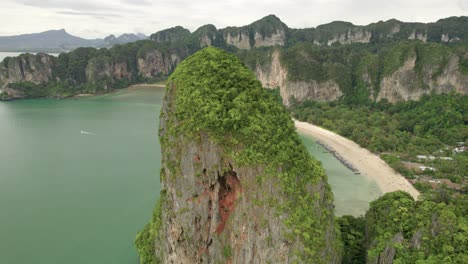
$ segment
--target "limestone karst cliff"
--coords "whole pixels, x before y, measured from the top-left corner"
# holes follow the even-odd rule
[[[399,42],[392,45],[385,45],[376,51],[370,46],[356,44],[349,46],[325,47],[315,47],[309,44],[302,44],[287,48],[272,48],[266,51],[259,52],[251,51],[242,53],[241,58],[247,62],[263,85],[268,88],[279,88],[284,103],[288,105],[293,101],[302,102],[306,100],[327,101],[333,101],[341,98],[349,102],[359,103],[367,100],[372,101],[386,100],[393,103],[400,101],[417,100],[424,94],[454,92],[464,94],[468,94],[468,54],[467,45],[461,45],[453,47],[432,43],[428,44],[417,41],[411,42]]]
[[[151,39],[104,49],[81,48],[68,53],[63,53],[57,58],[44,55],[24,55],[19,58],[8,59],[0,64],[0,100],[5,99],[40,97],[66,97],[80,92],[103,93],[135,83],[167,77],[184,58],[207,46],[215,46],[235,54],[254,71],[264,86],[270,88],[279,88],[285,104],[309,100],[330,101],[340,99],[354,103],[385,100],[392,102],[418,99],[422,94],[456,92],[464,94],[468,93],[468,46],[467,17],[452,17],[432,23],[407,23],[396,20],[382,21],[365,26],[356,26],[350,23],[337,21],[314,28],[290,29],[276,16],[270,15],[243,27],[230,27],[218,29],[213,25],[204,25],[192,33],[180,26],[154,33]]]
[[[5,59],[0,65],[0,99],[2,98],[1,94],[7,94],[9,98],[20,98],[24,97],[24,93],[20,90],[14,89],[8,86],[9,83],[29,82],[37,84],[53,80],[52,70],[56,62],[54,57],[43,53],[36,54],[38,55],[26,54],[22,54],[21,56]]]
[[[107,49],[81,48],[68,53],[62,53],[57,57],[40,53],[35,55],[31,54],[24,54],[18,57],[6,58],[0,65],[0,100],[42,97],[65,97],[80,93],[102,93],[129,86],[131,84],[162,78],[170,74],[181,60],[189,55],[188,47],[174,47],[146,40],[138,42]]]
[[[251,72],[234,56],[215,48],[206,48],[183,61],[169,79],[161,113],[160,136],[162,149],[161,198],[153,220],[138,236],[136,242],[143,263],[340,263],[341,247],[334,219],[333,197],[324,172],[318,162],[310,158],[300,141],[289,116],[274,94],[264,89]]]

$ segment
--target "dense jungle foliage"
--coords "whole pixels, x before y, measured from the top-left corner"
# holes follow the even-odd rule
[[[338,219],[345,250],[342,264],[374,263],[378,258],[381,263],[410,264],[462,264],[468,262],[468,220],[466,216],[468,212],[468,205],[466,197],[460,197],[448,201],[442,198],[436,190],[431,195],[427,195],[418,201],[414,201],[410,195],[404,192],[399,191],[386,194],[377,200],[372,202],[368,211],[364,217],[344,216]],[[387,252],[392,248],[396,251],[393,260]]]

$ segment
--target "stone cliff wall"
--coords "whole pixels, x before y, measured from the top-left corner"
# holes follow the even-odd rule
[[[254,47],[261,47],[278,46],[282,46],[285,44],[286,38],[286,32],[283,30],[278,30],[274,33],[270,35],[272,36],[264,36],[260,33],[259,32],[255,32],[254,38],[255,42]]]
[[[337,83],[332,80],[321,82],[313,81],[292,81],[288,79],[288,70],[282,65],[280,51],[276,50],[272,52],[270,62],[263,66],[257,65],[255,72],[258,80],[261,81],[264,87],[273,89],[275,88],[279,88],[284,104],[289,105],[290,98],[293,98],[298,101],[303,101],[308,99],[322,101],[332,101],[338,99],[342,94]]]
[[[337,42],[341,44],[363,43],[369,43],[372,37],[372,32],[359,28],[351,28],[346,31],[346,33],[339,35],[333,37],[327,41],[327,45],[332,45],[332,44]]]
[[[3,94],[0,99],[17,99],[25,97],[22,92],[9,86],[8,84],[29,82],[36,84],[51,84],[52,81],[68,85],[78,86],[84,84],[90,84],[88,88],[86,92],[90,92],[94,91],[90,87],[100,92],[115,89],[115,83],[120,81],[127,82],[127,85],[133,83],[138,80],[150,79],[169,75],[186,54],[187,51],[162,52],[156,49],[150,50],[140,57],[135,58],[136,65],[131,65],[132,57],[127,60],[114,60],[109,57],[104,57],[100,56],[89,59],[85,65],[84,72],[84,81],[80,82],[74,78],[66,77],[59,77],[58,71],[62,72],[68,70],[57,67],[57,58],[46,54],[39,54],[35,55],[29,54],[7,59],[0,64],[0,94]],[[54,96],[61,97],[60,94],[51,94],[47,96]],[[79,89],[74,93],[80,92]]]
[[[140,74],[144,77],[149,78],[160,75],[165,75],[165,76],[169,75],[181,60],[180,56],[176,54],[172,54],[169,56],[164,56],[159,50],[155,50],[148,53],[142,58],[138,58],[138,70]]]
[[[227,45],[232,45],[240,49],[251,49],[250,41],[248,32],[240,32],[236,34],[234,34],[230,32],[227,33],[223,35],[224,39]]]
[[[435,74],[437,65],[427,66],[423,67],[424,77],[421,79],[417,73],[416,66],[416,57],[410,57],[393,73],[383,78],[380,82],[379,89],[375,92],[368,73],[363,74],[362,78],[368,87],[370,99],[379,101],[385,98],[392,103],[400,101],[417,100],[424,94],[437,93],[448,93],[452,91],[463,94],[468,94],[468,75],[461,74],[459,70],[459,56],[452,56],[440,74]],[[336,100],[342,96],[343,92],[337,82],[333,80],[328,80],[319,82],[314,80],[307,81],[291,80],[288,77],[288,71],[285,66],[281,63],[281,55],[279,50],[274,50],[267,61],[264,65],[257,64],[255,71],[257,77],[262,83],[264,87],[273,89],[279,87],[284,105],[289,105],[291,97],[300,102],[305,100],[326,101],[331,101]]]
[[[393,103],[398,101],[417,100],[424,94],[429,94],[433,92],[438,93],[448,93],[452,91],[463,94],[468,94],[468,75],[462,75],[459,70],[459,60],[458,56],[452,56],[440,75],[434,77],[435,68],[428,66],[423,68],[424,73],[422,80],[417,76],[415,67],[416,57],[409,57],[402,66],[390,76],[384,77],[380,84],[380,89],[377,97],[377,101],[384,99],[384,98]]]
[[[9,58],[9,59],[4,61],[0,66],[0,89],[4,91],[9,83],[24,82],[30,82],[37,83],[46,82],[52,80],[52,69],[55,63],[55,58],[46,54],[40,53],[36,55],[29,54],[25,54],[21,56]]]

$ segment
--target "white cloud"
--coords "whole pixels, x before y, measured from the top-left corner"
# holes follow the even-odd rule
[[[228,0],[222,1],[216,0],[101,0],[2,0],[2,6],[0,12],[2,19],[2,26],[0,30],[0,35],[11,35],[43,31],[51,29],[65,28],[69,33],[88,38],[104,37],[112,33],[116,35],[128,32],[139,32],[150,34],[162,29],[177,25],[181,25],[193,31],[200,26],[210,23],[220,28],[228,26],[240,26],[248,24],[269,14],[275,14],[283,20],[288,26],[296,28],[311,27],[337,20],[349,21],[355,24],[363,25],[387,19],[394,18],[404,21],[411,21],[432,22],[444,17],[466,15],[468,8],[468,0],[313,0]]]

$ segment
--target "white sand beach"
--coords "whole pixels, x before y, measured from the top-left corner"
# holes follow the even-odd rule
[[[361,147],[356,143],[337,134],[309,123],[294,120],[296,128],[300,131],[311,136],[330,147],[343,157],[348,162],[360,172],[364,175],[375,181],[383,193],[391,192],[399,190],[406,191],[416,199],[419,195],[419,193],[403,176],[396,172],[378,156],[367,150]]]

